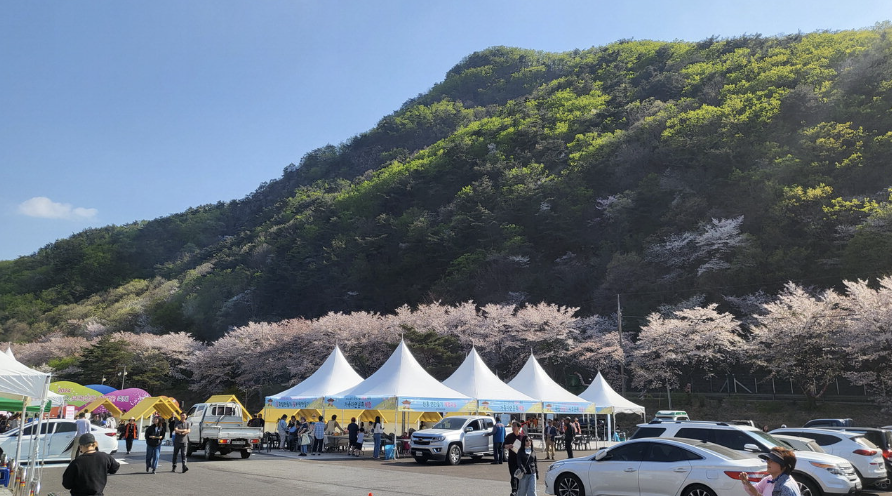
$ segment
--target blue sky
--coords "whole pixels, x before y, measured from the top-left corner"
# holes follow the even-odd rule
[[[862,28],[892,18],[892,3],[888,0],[685,1],[681,0],[558,1],[425,0],[331,1],[214,0],[92,1],[82,2],[29,0],[0,3],[0,261],[30,254],[49,243],[91,227],[153,219],[200,205],[245,197],[262,182],[279,177],[283,168],[317,147],[341,142],[370,128],[410,98],[427,91],[466,55],[497,44],[557,52],[605,45],[619,39],[689,40],[759,33],[763,35]]]

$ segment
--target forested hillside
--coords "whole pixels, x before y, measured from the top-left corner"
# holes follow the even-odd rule
[[[341,144],[312,151],[242,200],[209,205],[155,220],[86,231],[44,247],[34,255],[0,263],[0,341],[27,342],[52,332],[91,337],[114,331],[163,334],[183,331],[212,342],[233,326],[356,311],[388,313],[404,305],[434,302],[492,304],[548,303],[580,308],[580,314],[613,313],[620,292],[628,316],[644,316],[659,307],[702,294],[707,302],[724,303],[720,296],[779,292],[787,281],[839,290],[843,280],[872,279],[892,272],[892,27],[885,23],[866,30],[680,42],[621,41],[602,47],[557,54],[497,46],[466,57],[429,91],[410,100],[372,129]]]

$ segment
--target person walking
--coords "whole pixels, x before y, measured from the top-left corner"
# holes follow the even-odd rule
[[[576,436],[576,432],[572,422],[570,418],[566,417],[564,420],[564,432],[563,437],[565,449],[567,453],[567,458],[573,458],[573,442]]]
[[[135,418],[131,417],[125,426],[124,433],[124,437],[126,448],[126,453],[129,455],[132,450],[134,440],[138,439],[138,427],[135,422]]]
[[[743,484],[746,493],[750,496],[801,496],[798,484],[791,476],[796,464],[796,457],[793,451],[785,448],[774,447],[766,454],[760,454],[759,457],[766,461],[768,475],[764,477],[754,485],[750,483],[748,473],[742,472],[739,477]]]
[[[320,457],[324,448],[325,432],[325,425],[324,417],[320,415],[317,422],[313,425],[313,445],[312,454]]]
[[[89,495],[102,496],[107,482],[107,475],[116,473],[120,467],[119,463],[111,456],[98,450],[98,445],[94,436],[90,432],[77,437],[78,450],[82,453],[75,460],[71,461],[62,476],[62,486],[70,491],[72,496]]]
[[[512,421],[511,426],[512,432],[506,435],[504,444],[508,451],[508,465],[511,487],[511,496],[516,496],[518,489],[518,484],[519,480],[514,476],[515,472],[518,468],[518,459],[517,455],[524,445],[527,437],[521,429],[521,423],[518,421]]]
[[[492,438],[494,453],[494,459],[492,464],[501,464],[504,462],[505,458],[504,446],[506,434],[506,430],[504,425],[498,418],[493,426],[491,432],[486,434],[486,436],[491,436]]]
[[[545,445],[545,450],[546,460],[550,459],[554,461],[554,453],[555,439],[558,434],[558,430],[554,425],[554,420],[549,419],[543,433],[543,437]]]
[[[376,416],[372,428],[372,432],[374,441],[373,458],[378,459],[381,454],[381,449],[383,432],[383,426],[381,422],[380,416]]]
[[[191,429],[191,423],[187,421],[187,416],[185,412],[180,413],[180,420],[175,423],[174,432],[172,466],[172,472],[176,472],[177,460],[177,456],[180,455],[182,462],[182,473],[188,472],[188,468],[186,462],[186,454],[188,442],[188,434]]]
[[[76,435],[72,441],[71,454],[71,460],[75,460],[79,456],[80,452],[78,445],[78,441],[82,435],[90,433],[91,429],[91,424],[86,418],[86,411],[80,411],[76,421]]]
[[[538,476],[538,471],[536,455],[533,447],[532,438],[525,436],[523,448],[517,453],[518,467],[515,476],[520,475],[518,482],[517,496],[537,496],[537,490],[536,488]]]
[[[359,430],[359,426],[356,422],[356,418],[354,416],[348,425],[346,429],[348,433],[348,447],[347,451],[348,455],[353,455],[356,443]]]
[[[166,427],[162,417],[153,415],[152,423],[146,430],[145,434],[146,450],[146,471],[155,474],[160,456],[161,446],[163,440],[166,434]]]
[[[173,413],[168,421],[168,430],[171,442],[173,441],[175,434],[174,429],[175,431],[175,426],[178,420],[177,416]]]

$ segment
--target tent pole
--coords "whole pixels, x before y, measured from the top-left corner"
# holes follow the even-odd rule
[[[23,436],[24,429],[26,425],[27,415],[27,406],[30,402],[30,397],[23,397],[22,411],[19,423],[19,433],[16,445],[15,456],[16,465],[21,466],[20,456],[21,452],[21,443]]]

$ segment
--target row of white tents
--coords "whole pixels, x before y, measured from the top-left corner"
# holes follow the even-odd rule
[[[266,397],[266,405],[277,413],[307,409],[324,410],[371,410],[396,412],[462,412],[540,414],[560,416],[594,414],[632,413],[644,415],[644,407],[631,402],[614,391],[599,373],[585,391],[576,396],[551,379],[532,354],[518,373],[508,384],[499,379],[483,361],[476,349],[472,349],[460,367],[442,383],[425,371],[402,341],[385,363],[367,379],[363,379],[349,364],[338,346],[311,376],[288,390]]]

